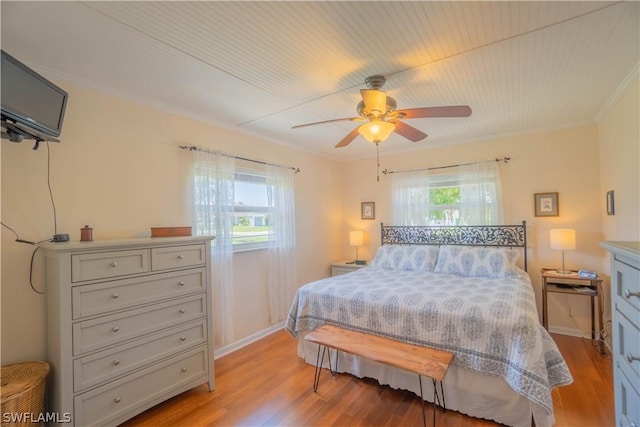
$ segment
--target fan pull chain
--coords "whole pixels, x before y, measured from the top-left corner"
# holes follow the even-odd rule
[[[379,151],[379,144],[380,143],[376,142],[376,146],[377,164],[377,182],[381,181],[380,180],[379,172],[380,168]]]

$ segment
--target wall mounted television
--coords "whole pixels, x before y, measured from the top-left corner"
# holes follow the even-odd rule
[[[52,141],[57,142],[61,132],[68,96],[67,92],[54,84],[3,50],[1,50],[0,96],[1,100],[1,117],[2,125],[6,130],[2,136],[19,143],[23,138],[39,141]]]

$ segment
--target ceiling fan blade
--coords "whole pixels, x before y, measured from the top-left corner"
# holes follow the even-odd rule
[[[317,122],[309,123],[293,126],[292,129],[296,129],[315,125],[330,123],[344,121],[361,121],[364,119],[360,117],[351,117],[349,118],[342,118],[323,121]]]
[[[414,127],[402,122],[398,120],[388,120],[395,124],[395,128],[394,132],[414,142],[420,141],[424,139],[428,136],[427,134]]]
[[[461,105],[459,106],[426,107],[409,109],[398,110],[393,113],[393,117],[409,119],[417,118],[448,117],[469,117],[472,111],[470,107],[465,105]]]
[[[336,148],[340,148],[345,146],[349,144],[359,135],[358,131],[359,127],[357,127],[354,129],[341,140],[335,147]]]
[[[386,110],[387,100],[386,92],[378,90],[372,89],[362,89],[360,91],[365,107],[367,111],[371,112],[375,111],[380,113],[380,115],[384,114]]]

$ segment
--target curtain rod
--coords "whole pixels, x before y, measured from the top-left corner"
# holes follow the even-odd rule
[[[474,162],[471,162],[444,166],[427,168],[410,169],[400,170],[391,170],[385,169],[381,172],[384,174],[390,174],[402,172],[426,171],[443,169],[456,167],[470,165],[483,162],[484,161],[478,161]],[[508,163],[511,157],[505,157],[503,158],[499,158],[493,159],[497,162],[501,162]]]
[[[288,166],[261,161],[243,157],[222,153],[224,155],[235,158],[235,159],[247,161],[265,165],[280,167],[292,169],[296,174],[300,172],[300,168],[296,167]],[[208,150],[195,146],[179,146],[180,149],[192,151],[198,151],[212,153],[218,153],[220,152]]]

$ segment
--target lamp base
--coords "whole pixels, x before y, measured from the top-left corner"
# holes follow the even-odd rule
[[[569,275],[573,274],[573,272],[569,270],[555,270],[555,273],[561,275]]]

